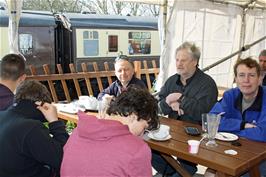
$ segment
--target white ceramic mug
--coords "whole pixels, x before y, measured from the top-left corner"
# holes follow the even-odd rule
[[[79,95],[79,104],[85,106],[89,104],[90,97],[85,95],[81,95],[80,97]]]
[[[169,136],[170,131],[170,127],[166,125],[161,124],[159,129],[152,132],[153,136],[158,139],[163,139]]]

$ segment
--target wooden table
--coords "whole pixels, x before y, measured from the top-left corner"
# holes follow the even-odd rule
[[[240,138],[239,141],[242,145],[240,146],[234,146],[229,142],[224,142],[216,140],[219,146],[212,148],[205,145],[206,141],[205,140],[201,143],[200,148],[198,154],[195,155],[188,153],[188,149],[187,140],[192,139],[200,140],[202,136],[190,136],[186,134],[184,130],[184,126],[195,126],[201,129],[201,127],[190,123],[166,118],[162,118],[160,123],[164,124],[169,125],[171,129],[170,132],[172,139],[162,142],[152,140],[145,136],[145,141],[150,145],[151,149],[159,151],[163,156],[170,163],[184,176],[189,176],[187,172],[179,166],[177,162],[172,157],[172,155],[182,159],[208,167],[212,169],[216,170],[219,176],[238,176],[244,173],[249,171],[251,177],[256,177],[260,176],[260,173],[258,167],[261,162],[266,159],[266,143],[262,143]],[[72,121],[77,123],[78,119],[77,115],[72,115],[66,113],[58,112],[59,118]],[[229,155],[224,153],[224,151],[229,149],[233,149],[239,153],[236,155]],[[97,115],[97,113],[88,112],[88,114]]]
[[[150,147],[154,150],[156,150],[163,154],[171,164],[175,166],[178,171],[179,167],[173,159],[171,155],[175,156],[182,159],[208,167],[212,169],[216,170],[219,176],[238,176],[245,172],[249,171],[250,175],[254,177],[259,177],[260,173],[258,167],[261,161],[266,160],[266,143],[262,143],[240,138],[239,141],[242,145],[240,146],[234,146],[229,142],[224,142],[216,140],[218,146],[213,148],[205,146],[207,140],[202,142],[200,146],[199,152],[195,155],[188,153],[188,149],[187,140],[192,139],[200,140],[202,138],[200,136],[196,137],[187,135],[184,130],[184,126],[195,126],[201,129],[201,127],[193,124],[181,121],[170,119],[163,118],[160,123],[164,124],[169,125],[171,129],[170,132],[172,139],[164,142],[160,142],[149,139],[146,139]],[[224,153],[224,151],[229,149],[233,149],[239,153],[236,155],[229,155]],[[185,172],[180,172],[183,173],[183,176],[190,176]]]
[[[56,112],[58,113],[58,118],[68,121],[73,121],[71,122],[77,123],[78,122],[78,118],[77,114],[73,114],[65,113],[60,111]],[[94,115],[98,113],[94,113],[90,112],[89,114],[93,114]]]

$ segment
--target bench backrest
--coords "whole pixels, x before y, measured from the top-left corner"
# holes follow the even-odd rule
[[[104,71],[99,71],[98,66],[96,62],[90,62],[81,64],[82,72],[77,72],[75,68],[74,64],[70,64],[69,66],[71,73],[64,73],[60,64],[57,64],[57,68],[58,74],[54,74],[50,73],[50,69],[48,64],[43,65],[43,69],[45,74],[41,75],[37,75],[35,66],[29,66],[31,74],[32,75],[28,75],[26,79],[33,79],[44,82],[48,85],[50,91],[54,102],[63,101],[59,95],[58,97],[58,90],[56,84],[60,83],[64,94],[64,100],[67,100],[67,102],[71,102],[73,98],[71,96],[70,89],[74,88],[77,97],[82,95],[82,89],[86,88],[85,92],[89,95],[95,95],[95,89],[92,82],[94,80],[98,81],[97,82],[98,91],[102,91],[105,87],[103,84],[103,80],[107,81],[107,85],[110,85],[115,79],[115,73],[113,70],[109,70],[109,65],[106,61],[104,64]],[[159,69],[156,65],[155,60],[149,61],[152,67],[153,68],[148,68],[148,63],[145,59],[144,61],[134,61],[135,74],[138,79],[144,79],[146,83],[149,90],[151,90],[152,86],[153,80],[158,78]],[[89,66],[93,68],[93,71],[88,71]],[[83,84],[81,87],[81,80]]]

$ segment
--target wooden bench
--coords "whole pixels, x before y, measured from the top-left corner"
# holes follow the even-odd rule
[[[55,87],[56,81],[60,83],[62,87],[65,99],[67,102],[71,102],[73,98],[72,99],[71,95],[69,91],[70,87],[74,87],[77,97],[82,95],[81,87],[84,89],[84,86],[80,85],[80,80],[84,81],[86,90],[89,95],[95,95],[93,87],[91,83],[92,79],[96,79],[98,88],[100,92],[104,89],[103,83],[103,79],[107,79],[108,85],[110,85],[115,79],[115,72],[109,70],[109,65],[106,61],[104,64],[104,71],[99,71],[98,66],[96,62],[90,62],[81,64],[82,72],[77,72],[75,68],[74,64],[70,64],[69,66],[71,73],[64,73],[60,64],[57,65],[58,74],[54,74],[50,73],[49,65],[43,65],[44,75],[38,75],[34,66],[29,66],[30,71],[32,75],[28,75],[26,79],[34,79],[40,81],[46,82],[48,85],[54,102],[63,101],[59,99],[58,93]],[[152,88],[152,84],[153,80],[151,80],[150,75],[153,75],[156,80],[160,69],[156,66],[155,60],[150,61],[153,68],[148,68],[148,62],[144,60],[145,61],[134,61],[135,73],[136,77],[140,79],[144,77],[148,88],[150,91]],[[87,71],[90,64],[94,71]],[[73,86],[69,86],[69,81],[73,82]]]
[[[105,62],[104,65],[104,71],[101,71],[98,69],[99,67],[96,62],[90,62],[81,64],[82,72],[77,72],[75,68],[74,64],[70,64],[69,66],[71,73],[64,73],[60,64],[57,65],[58,74],[54,74],[50,73],[49,65],[43,65],[44,75],[38,75],[35,67],[31,66],[29,67],[31,74],[27,76],[27,79],[34,79],[45,82],[48,86],[52,96],[53,100],[55,103],[66,100],[67,102],[71,102],[73,100],[73,96],[71,97],[69,90],[74,88],[74,90],[76,97],[83,95],[82,90],[85,86],[86,92],[89,95],[95,95],[95,89],[92,84],[92,79],[96,80],[96,86],[98,87],[98,91],[102,91],[106,86],[103,85],[103,80],[107,81],[108,85],[107,86],[111,84],[115,79],[115,72],[109,69],[109,64],[111,63]],[[159,69],[156,64],[155,60],[148,61],[152,63],[149,63],[145,60],[143,61],[134,61],[135,74],[137,78],[145,80],[147,86],[149,90],[152,90],[153,84],[154,79],[157,79],[159,73]],[[58,95],[58,92],[55,86],[56,82],[61,84],[64,96],[62,101]],[[222,98],[223,94],[228,88],[224,87],[218,87],[218,99]],[[93,71],[88,71],[88,67],[93,68]],[[148,69],[148,65],[153,67]],[[153,75],[153,79],[149,76]],[[83,85],[81,86],[82,81]]]

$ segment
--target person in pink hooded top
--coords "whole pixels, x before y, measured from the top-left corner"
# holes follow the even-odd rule
[[[97,117],[81,112],[78,113],[79,119],[77,127],[73,132],[64,148],[64,154],[61,169],[61,177],[96,176],[116,176],[139,177],[152,176],[151,157],[151,151],[147,144],[142,139],[140,136],[143,135],[145,129],[152,130],[157,128],[159,123],[158,116],[157,117],[158,110],[157,101],[147,90],[138,88],[133,86],[113,100],[111,102],[107,112],[109,116],[105,119],[98,119]]]

